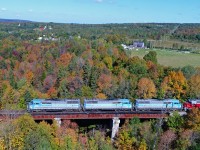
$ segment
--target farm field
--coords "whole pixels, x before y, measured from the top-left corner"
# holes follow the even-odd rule
[[[187,49],[191,49],[195,51],[198,51],[200,48],[200,43],[196,42],[189,42],[178,40],[173,39],[169,40],[162,40],[164,41],[160,40],[153,40],[151,41],[154,48],[160,48],[162,47],[167,49],[168,48],[173,49],[173,44],[177,44],[177,47],[178,49],[182,46]]]
[[[157,53],[157,55],[158,63],[164,66],[181,67],[185,66],[190,65],[195,67],[200,66],[200,54],[189,53],[179,52],[174,50],[170,50],[164,49],[163,50],[159,49],[140,49],[136,51],[136,50],[127,51],[127,54],[132,57],[134,56],[138,56],[138,57],[142,58],[150,51],[156,51]]]

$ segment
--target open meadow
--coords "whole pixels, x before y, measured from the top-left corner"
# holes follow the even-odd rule
[[[190,53],[185,52],[181,52],[173,50],[163,49],[164,50],[158,49],[140,49],[136,50],[133,50],[127,51],[127,54],[132,57],[134,56],[138,56],[138,57],[142,58],[150,51],[156,51],[157,55],[158,63],[164,66],[181,67],[189,65],[196,67],[200,66],[200,54]]]

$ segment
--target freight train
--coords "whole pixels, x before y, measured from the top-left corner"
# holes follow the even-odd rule
[[[200,100],[190,100],[182,104],[178,99],[166,99],[162,100],[154,99],[136,99],[133,104],[129,99],[115,99],[111,100],[91,99],[84,99],[84,101],[82,105],[80,99],[62,99],[58,100],[42,99],[33,99],[32,101],[27,104],[27,109],[29,112],[36,111],[123,111],[144,111],[144,110],[148,111],[161,110],[165,111],[180,110],[186,110],[190,109],[194,107],[200,108]]]

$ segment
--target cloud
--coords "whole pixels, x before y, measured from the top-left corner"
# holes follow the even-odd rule
[[[1,8],[2,11],[6,11],[8,9],[4,8]]]
[[[103,0],[95,0],[95,2],[99,3],[103,2]]]

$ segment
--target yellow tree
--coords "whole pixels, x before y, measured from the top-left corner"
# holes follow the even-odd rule
[[[141,98],[151,98],[156,96],[156,90],[154,82],[150,79],[148,78],[141,78],[139,81],[137,87],[138,85],[137,95]]]
[[[106,95],[102,93],[98,93],[96,96],[96,98],[101,99],[106,99],[108,97]]]
[[[113,61],[112,63],[112,57],[106,56],[103,60],[106,65],[108,68],[108,69],[112,70],[112,65]]]
[[[188,89],[188,95],[189,93],[190,97],[192,97],[196,98],[196,97],[200,98],[200,75],[196,75],[192,76],[188,83],[188,87],[189,91]]]
[[[0,150],[6,150],[6,147],[4,143],[5,143],[3,138],[1,136],[0,141]]]
[[[147,145],[144,139],[142,139],[142,141],[140,143],[138,150],[147,150]]]
[[[12,149],[23,150],[26,142],[25,142],[24,138],[25,140],[26,134],[27,136],[30,132],[35,130],[37,125],[36,124],[32,117],[28,115],[24,115],[14,120],[8,121],[2,124],[0,124],[0,133],[1,137],[0,138],[0,149]]]
[[[115,142],[115,145],[119,150],[123,149],[124,150],[134,150],[135,148],[134,149],[134,145],[136,141],[136,140],[135,138],[131,136],[131,132],[124,128],[122,128],[119,133]]]
[[[1,98],[2,108],[7,109],[11,109],[12,107],[12,109],[16,107],[17,106],[13,104],[16,104],[18,101],[19,97],[19,93],[14,89],[12,87],[8,81],[4,81],[2,85],[3,87],[2,86],[3,90],[3,94]]]
[[[165,77],[161,85],[161,87],[164,92],[164,96],[167,97],[174,97],[179,99],[181,96],[186,94],[187,85],[187,81],[182,72],[181,71],[175,72],[176,71],[171,71],[168,76]]]

